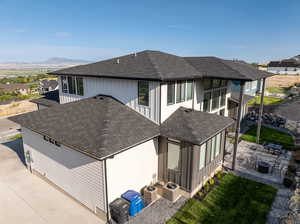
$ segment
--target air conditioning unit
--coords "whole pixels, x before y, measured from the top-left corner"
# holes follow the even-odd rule
[[[145,188],[144,191],[144,198],[148,205],[149,204],[150,204],[158,198],[158,191],[157,187],[153,186],[149,186]]]
[[[180,191],[179,185],[171,182],[166,183],[163,187],[163,197],[173,202],[174,202],[180,197],[180,193],[179,189]]]

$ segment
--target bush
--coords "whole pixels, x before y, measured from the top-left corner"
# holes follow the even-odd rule
[[[210,185],[214,185],[215,183],[215,182],[214,178],[210,178],[212,179],[209,179],[209,183]]]

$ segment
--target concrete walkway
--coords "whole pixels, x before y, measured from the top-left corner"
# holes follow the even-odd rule
[[[25,167],[23,163],[24,161],[21,141],[20,139],[9,143],[0,143],[0,223],[15,224],[43,224],[47,223],[60,224],[99,224],[104,223],[92,213],[38,177],[30,173]]]

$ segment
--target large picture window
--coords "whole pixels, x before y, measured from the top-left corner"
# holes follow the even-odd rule
[[[218,109],[219,107],[220,98],[219,100],[220,94],[220,90],[215,90],[213,91],[212,104],[212,110]]]
[[[221,100],[220,105],[221,107],[225,106],[226,102],[226,96],[227,90],[225,89],[221,89]]]
[[[69,76],[61,76],[61,85],[62,91],[63,93],[74,94],[82,96],[84,95],[84,91],[83,78],[79,77]]]
[[[221,146],[220,148],[221,144],[221,133],[220,133],[215,137],[216,139],[216,143],[215,156],[218,156],[220,153]]]
[[[187,100],[191,100],[193,95],[193,82],[191,81],[187,81]]]
[[[216,147],[216,139],[214,136],[212,139],[211,148],[210,161],[213,161],[214,159]]]
[[[211,96],[211,92],[208,92],[204,94],[203,107],[203,111],[206,112],[210,112],[210,108]]]
[[[83,78],[76,77],[76,91],[77,95],[83,96],[84,94],[83,79]]]
[[[200,153],[199,156],[200,154],[199,163],[199,169],[200,169],[204,168],[205,164],[206,154],[206,143],[205,143],[201,145],[200,149]]]
[[[175,102],[175,82],[169,82],[167,86],[167,103],[170,104],[174,104]]]
[[[169,142],[168,143],[168,148],[167,165],[168,169],[176,170],[180,170],[180,145],[175,143]]]
[[[138,104],[141,105],[145,106],[149,106],[149,82],[147,81],[138,81]]]
[[[64,93],[68,93],[68,82],[67,77],[63,76],[62,75],[61,80],[62,92]]]
[[[69,94],[76,94],[76,88],[75,90],[76,86],[75,77],[70,76],[67,78],[68,80]]]

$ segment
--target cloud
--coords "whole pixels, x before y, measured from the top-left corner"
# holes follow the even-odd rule
[[[21,29],[13,29],[12,32],[17,33],[25,33],[26,31],[27,30],[23,29],[19,28]]]
[[[56,32],[55,35],[57,37],[63,38],[72,36],[73,35],[69,32]]]
[[[191,30],[190,27],[189,27],[182,25],[168,25],[167,27],[168,29],[181,30]]]

